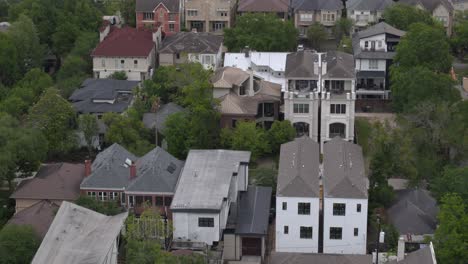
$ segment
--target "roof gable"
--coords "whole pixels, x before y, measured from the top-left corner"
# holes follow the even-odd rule
[[[327,73],[322,77],[327,78],[355,78],[355,74],[354,59],[353,55],[346,53],[338,51],[330,51],[325,54],[325,60],[327,63]]]
[[[286,63],[286,67],[285,74],[286,78],[305,78],[318,79],[318,71],[316,74],[314,71],[314,63],[318,63],[319,57],[316,53],[306,50],[308,51],[301,51],[293,53],[287,55]]]
[[[148,57],[155,47],[155,43],[153,41],[152,32],[146,29],[137,29],[128,27],[120,28],[112,27],[109,33],[96,47],[91,54],[92,57]]]
[[[136,12],[153,12],[158,6],[162,4],[168,11],[168,12],[175,13],[179,12],[180,8],[180,5],[179,0],[136,0],[136,9],[135,7]]]

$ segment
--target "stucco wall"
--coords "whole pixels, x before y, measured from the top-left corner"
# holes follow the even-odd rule
[[[174,230],[173,234],[174,240],[178,240],[179,238],[186,241],[189,239],[195,242],[204,242],[208,244],[208,245],[212,245],[214,241],[219,241],[220,237],[219,221],[220,219],[219,214],[215,213],[197,213],[177,212],[173,212],[173,220]],[[214,227],[198,227],[198,217],[210,217],[214,218]]]

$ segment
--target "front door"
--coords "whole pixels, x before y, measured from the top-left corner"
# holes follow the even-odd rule
[[[262,243],[261,238],[247,237],[243,237],[242,240],[242,255],[259,256],[261,256],[261,251]]]

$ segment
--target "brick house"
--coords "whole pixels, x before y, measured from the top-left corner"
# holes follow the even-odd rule
[[[136,24],[139,29],[145,27],[154,28],[158,26],[158,24],[161,25],[163,33],[167,36],[180,31],[181,27],[180,20],[181,22],[181,12],[182,8],[179,0],[136,0]]]

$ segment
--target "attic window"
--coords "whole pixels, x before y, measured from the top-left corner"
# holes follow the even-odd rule
[[[175,164],[171,162],[167,168],[167,171],[172,174],[176,170],[176,166]]]

